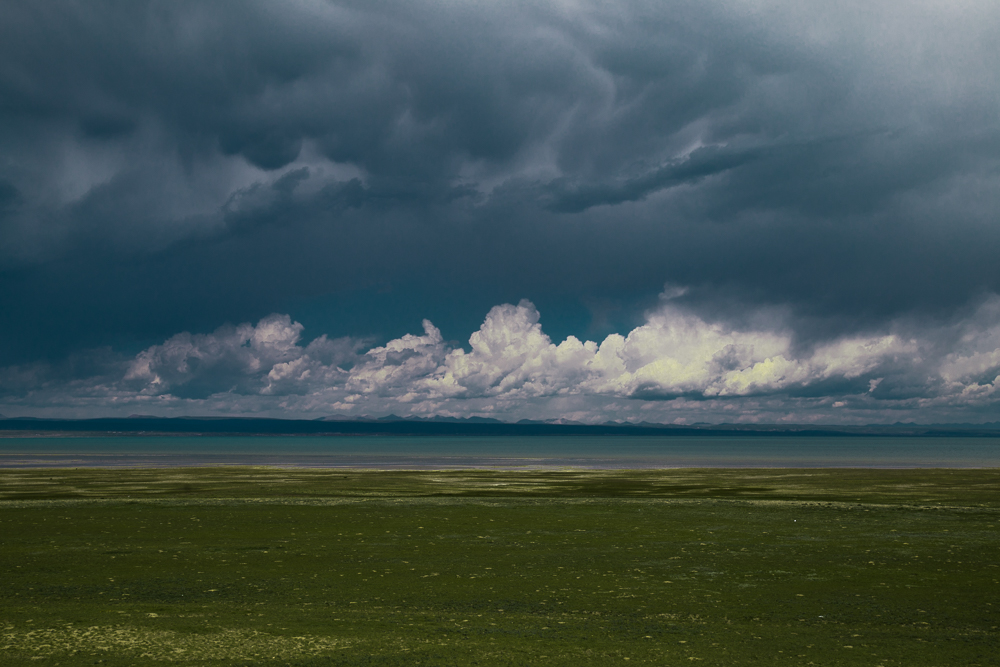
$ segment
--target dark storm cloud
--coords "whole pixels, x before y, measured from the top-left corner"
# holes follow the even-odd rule
[[[601,338],[645,324],[664,283],[690,286],[683,307],[736,331],[791,331],[788,356],[801,361],[832,340],[885,336],[906,322],[939,361],[949,354],[947,333],[1000,289],[1000,227],[996,226],[1000,172],[998,13],[990,3],[928,4],[901,11],[895,3],[848,2],[806,7],[796,2],[581,3],[323,2],[213,4],[176,2],[7,2],[0,13],[0,307],[8,322],[0,333],[0,365],[34,369],[64,377],[67,354],[112,345],[125,359],[182,331],[203,332],[279,312],[332,325],[306,335],[399,336],[430,315],[448,338],[464,340],[491,306],[528,296],[551,314],[545,330]],[[191,396],[206,396],[228,383],[245,388],[237,355],[182,385]],[[870,395],[922,396],[929,390],[912,360],[891,371]],[[867,387],[860,375],[842,387],[831,376],[782,389],[803,399]],[[591,308],[591,324],[565,319],[573,309]],[[643,392],[667,398],[674,389],[651,385]],[[709,384],[679,391],[703,395]],[[331,324],[315,312],[339,313]]]
[[[579,189],[560,192],[561,183],[555,183],[556,198],[550,208],[562,212],[579,212],[595,206],[610,205],[639,200],[651,193],[684,184],[694,184],[704,178],[731,170],[755,159],[755,152],[737,152],[703,147],[695,150],[689,156],[637,177],[627,179],[620,183],[585,186]]]

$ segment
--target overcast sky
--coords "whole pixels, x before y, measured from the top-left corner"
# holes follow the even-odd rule
[[[306,417],[397,414],[674,422],[982,422],[1000,419],[1000,7],[990,0],[797,2],[740,0],[493,2],[360,0],[356,2],[76,2],[11,0],[0,5],[0,411],[4,416],[251,415]]]

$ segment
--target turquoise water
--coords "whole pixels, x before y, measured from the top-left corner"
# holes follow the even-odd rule
[[[636,468],[685,467],[879,467],[886,468],[941,467],[1000,467],[1000,438],[829,437],[680,437],[610,436],[476,437],[355,436],[313,437],[247,436],[223,437],[197,436],[117,437],[98,436],[92,437],[0,437],[0,467],[98,466],[265,465],[319,467],[406,468],[533,467]]]

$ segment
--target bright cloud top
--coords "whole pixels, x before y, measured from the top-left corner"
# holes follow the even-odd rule
[[[743,396],[801,387],[833,377],[853,379],[878,367],[887,357],[895,360],[914,351],[914,344],[891,335],[845,339],[818,348],[806,358],[794,358],[791,337],[788,333],[733,330],[666,306],[626,336],[612,334],[600,344],[571,336],[557,345],[542,331],[537,310],[528,300],[515,305],[506,304],[492,308],[480,329],[469,338],[471,352],[447,347],[437,329],[425,319],[423,336],[406,336],[368,352],[347,378],[348,401],[358,401],[368,394],[393,397],[402,402],[464,397],[533,398],[557,395],[588,394],[622,397],[660,398],[687,395],[705,397]]]

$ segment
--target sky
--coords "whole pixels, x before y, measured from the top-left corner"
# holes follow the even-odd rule
[[[0,9],[0,415],[47,417],[231,415],[307,418],[400,415],[677,423],[979,423],[1000,420],[1000,7],[990,0],[809,2],[756,0],[467,2],[460,0],[283,1],[226,3],[9,0]]]

